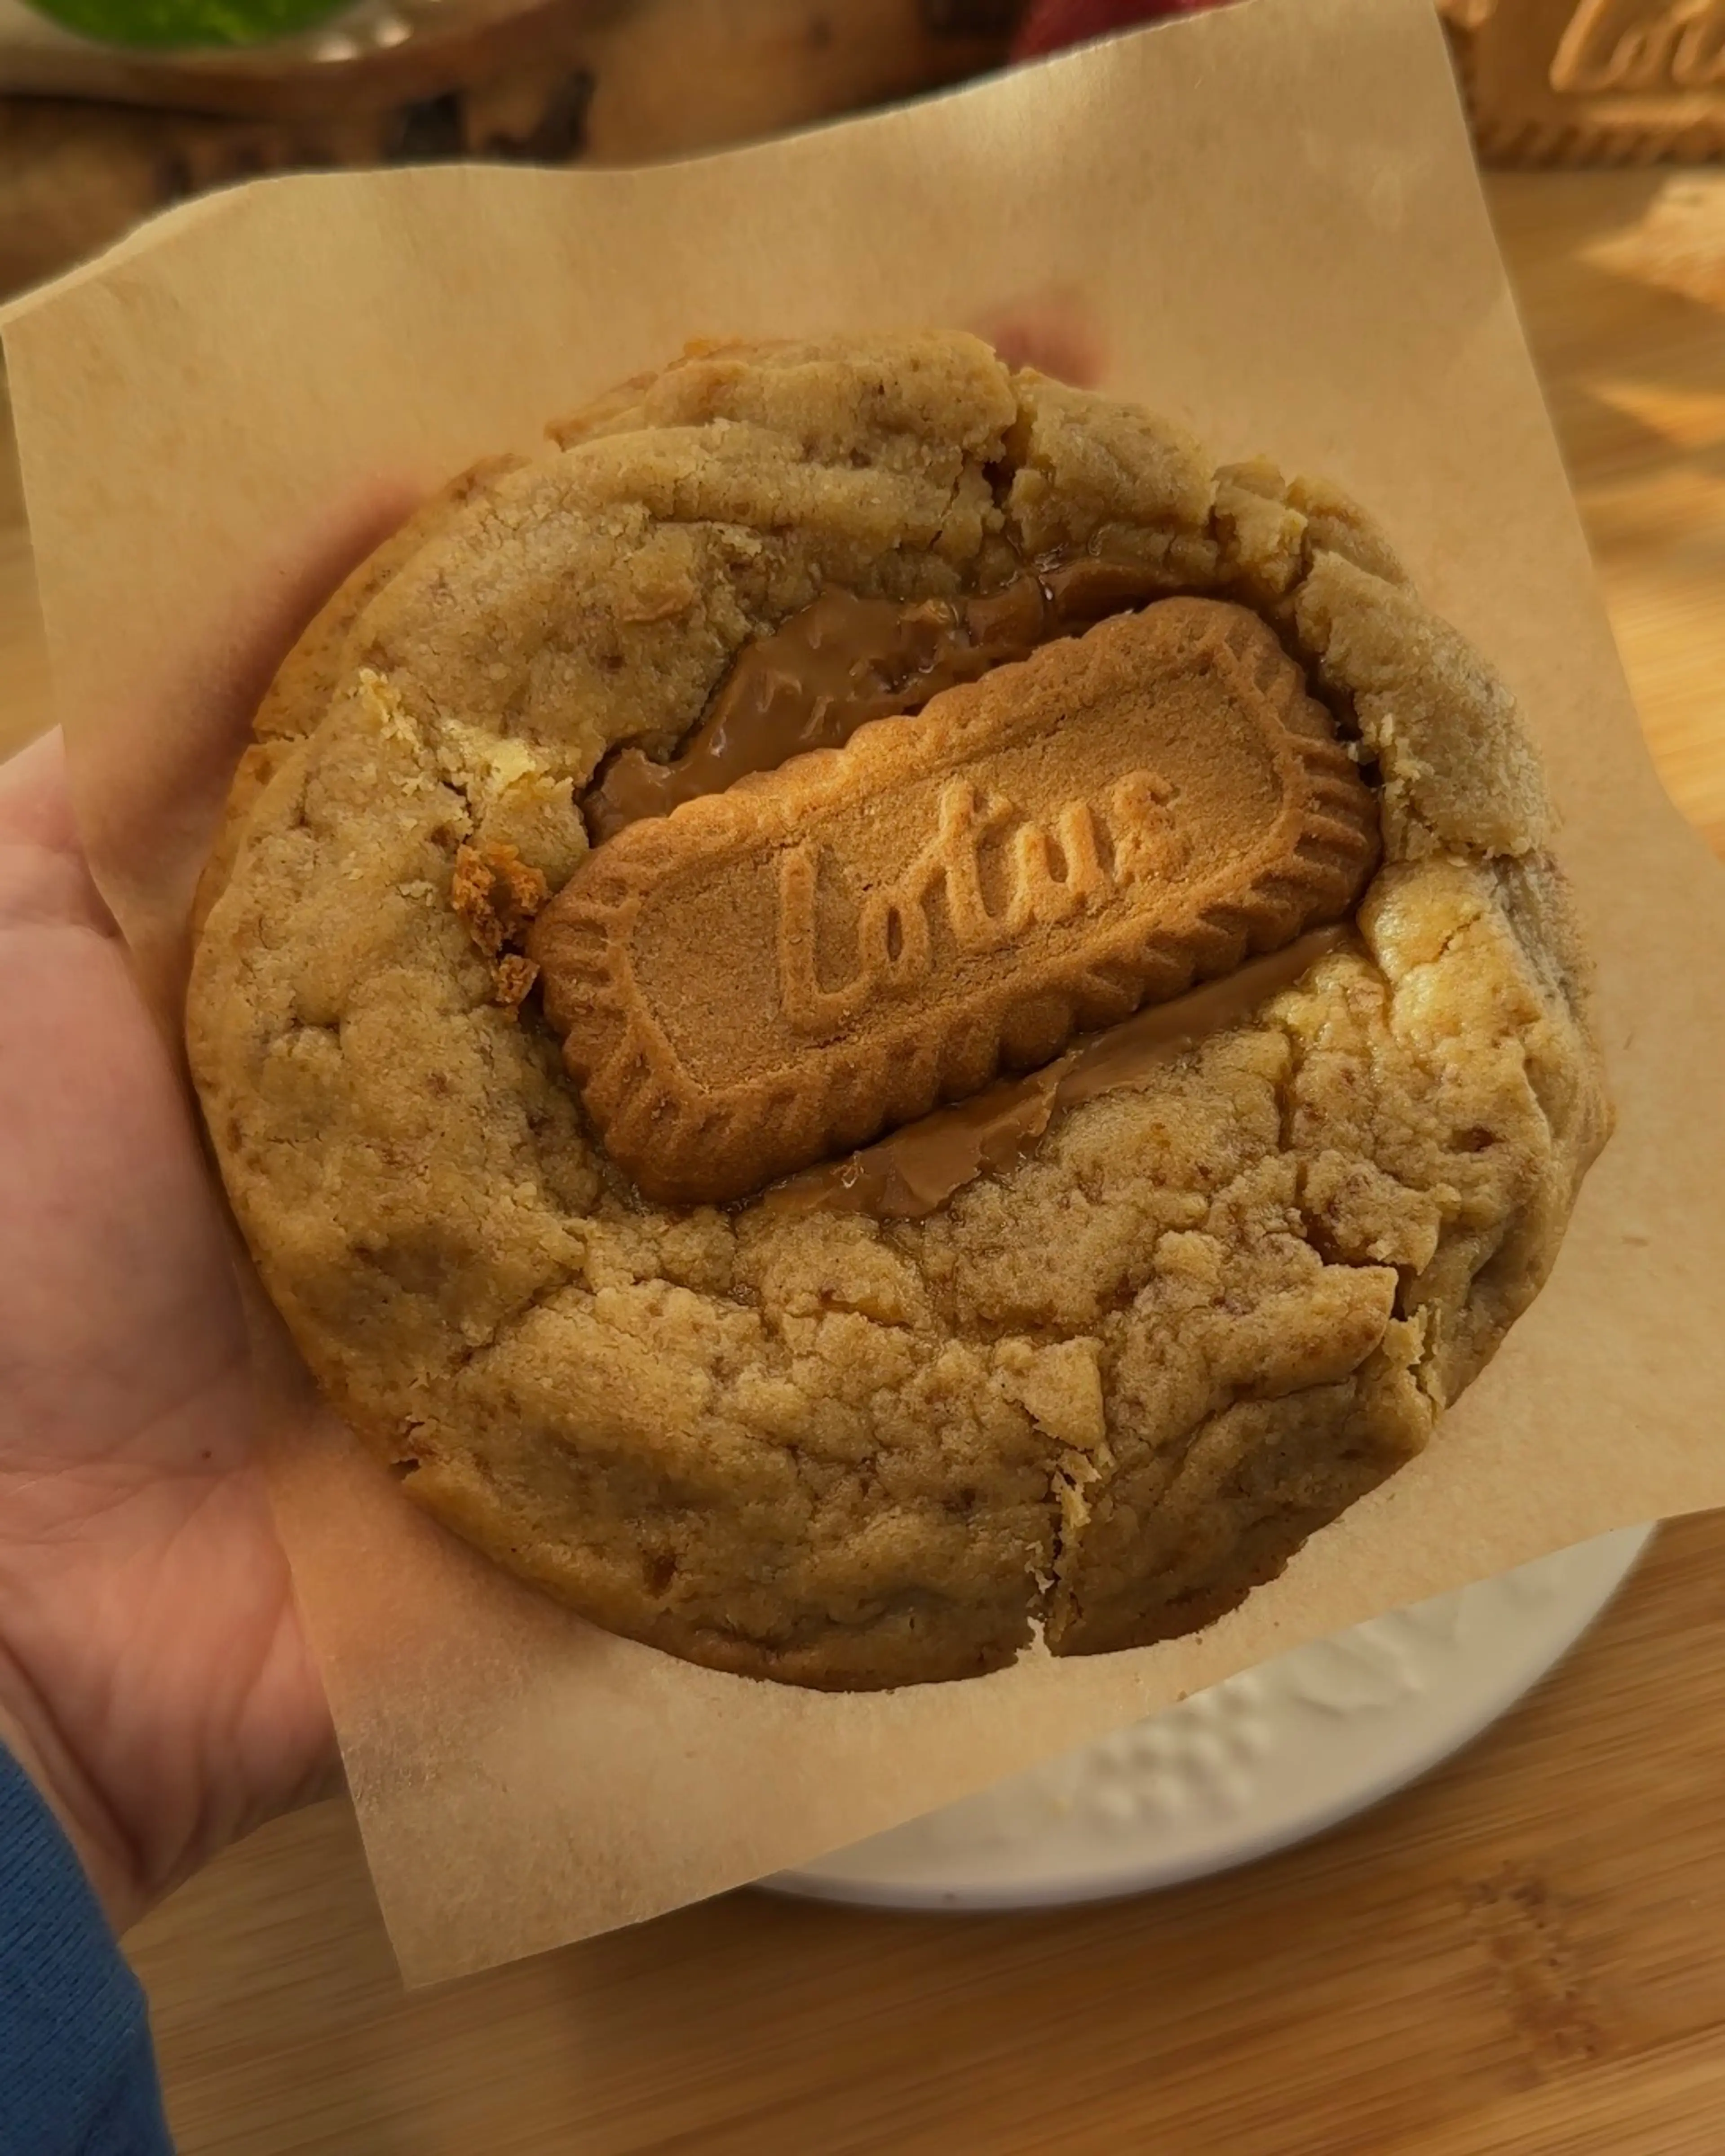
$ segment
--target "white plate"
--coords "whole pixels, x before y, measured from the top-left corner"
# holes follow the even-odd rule
[[[1227,1869],[1312,1835],[1392,1794],[1466,1744],[1512,1706],[1563,1656],[1615,1593],[1653,1532],[1625,1529],[1286,1654],[1088,1747],[762,1885],[794,1895],[885,1907],[979,1910],[1044,1906],[1138,1892]]]

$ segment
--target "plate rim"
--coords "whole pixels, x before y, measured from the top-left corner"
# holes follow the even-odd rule
[[[1532,1611],[1522,1650],[1495,1658],[1496,1667],[1482,1670],[1464,1699],[1434,1711],[1418,1694],[1391,1712],[1380,1727],[1388,1758],[1357,1773],[1344,1785],[1260,1824],[1247,1824],[1235,1838],[1168,1856],[1122,1850],[1118,1863],[1083,1877],[1066,1871],[988,1883],[875,1880],[825,1871],[824,1865],[869,1846],[866,1841],[753,1882],[758,1889],[788,1898],[851,1907],[958,1915],[1074,1906],[1156,1892],[1240,1868],[1327,1834],[1416,1783],[1477,1741],[1555,1671],[1608,1609],[1656,1537],[1656,1522],[1615,1530],[1475,1585],[1488,1586],[1562,1557],[1587,1552],[1595,1563],[1543,1609]],[[1318,1640],[1274,1658],[1276,1663],[1327,1643]],[[1347,1639],[1358,1626],[1328,1638]]]

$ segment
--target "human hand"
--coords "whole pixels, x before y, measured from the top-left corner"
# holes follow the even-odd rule
[[[59,736],[49,736],[0,769],[0,1734],[42,1789],[69,1831],[117,1929],[231,1839],[312,1791],[333,1763],[332,1730],[250,1445],[254,1404],[244,1328],[220,1215],[170,1058],[135,988],[122,944],[87,873],[69,807]]]

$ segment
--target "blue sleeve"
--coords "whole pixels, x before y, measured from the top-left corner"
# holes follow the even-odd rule
[[[78,1858],[37,1790],[3,1746],[0,1746],[0,2149],[7,2156],[173,2156],[163,2117],[142,1990],[121,1957]]]

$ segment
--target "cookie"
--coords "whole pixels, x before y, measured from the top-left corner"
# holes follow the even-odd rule
[[[913,716],[875,719],[841,749],[806,754],[622,830],[598,847],[538,917],[527,947],[565,1060],[606,1151],[648,1197],[670,1203],[725,1202],[985,1086],[1002,1069],[1046,1064],[1080,1029],[1103,1027],[1351,909],[1378,855],[1377,805],[1325,711],[1266,625],[1248,610],[1214,599],[1165,598],[937,695]],[[724,969],[713,968],[709,924],[724,921]]]
[[[338,599],[278,682],[209,874],[187,1011],[189,1050],[216,1158],[262,1276],[326,1393],[416,1502],[594,1621],[716,1668],[800,1684],[865,1687],[970,1676],[1009,1663],[1038,1634],[1057,1656],[1131,1647],[1208,1624],[1420,1448],[1544,1280],[1607,1117],[1579,953],[1537,764],[1508,690],[1420,601],[1385,535],[1335,488],[1257,463],[1216,469],[1182,430],[1135,407],[1011,370],[971,338],[933,334],[814,345],[703,347],[563,424],[542,455],[457,491]]]

